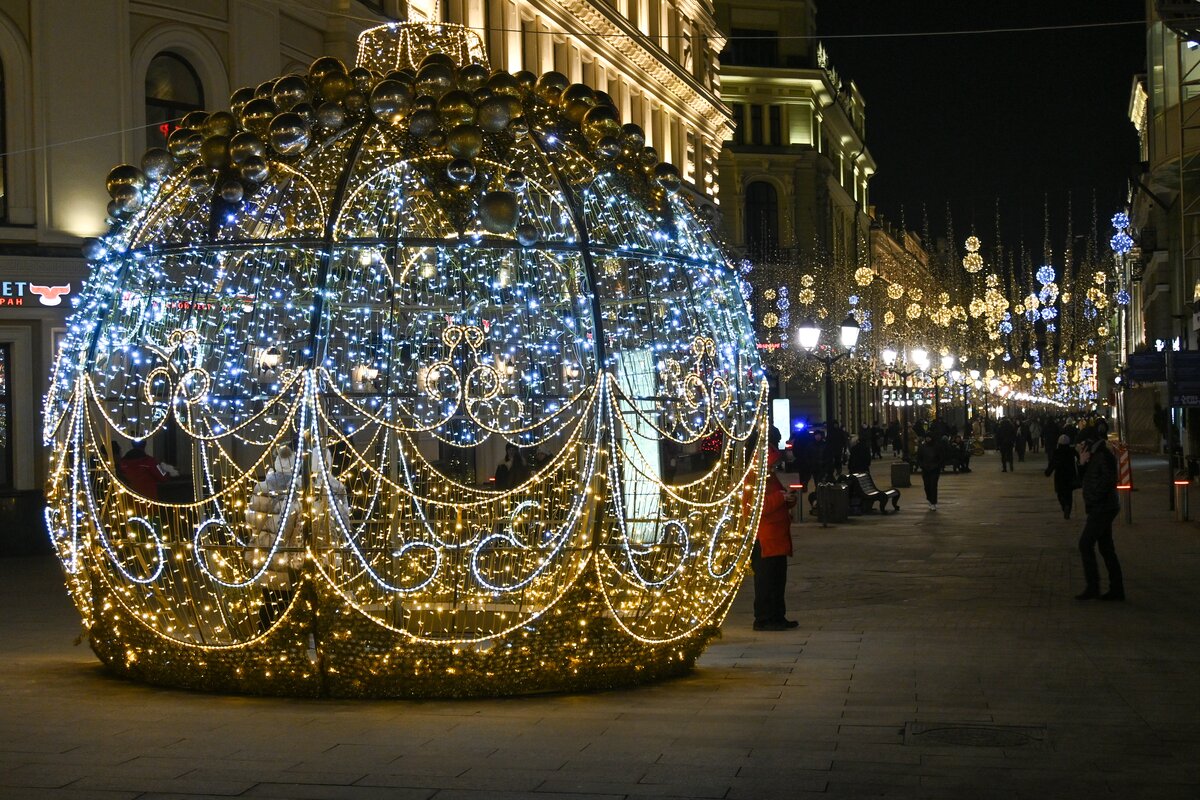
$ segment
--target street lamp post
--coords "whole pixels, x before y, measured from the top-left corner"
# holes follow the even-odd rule
[[[911,349],[906,357],[902,357],[901,353],[891,348],[886,348],[880,353],[884,362],[893,373],[900,377],[903,390],[902,409],[902,434],[903,460],[909,461],[909,406],[908,379],[918,372],[928,368],[928,354],[923,348],[918,347]],[[905,364],[912,365],[912,369],[903,369]],[[898,357],[901,362],[900,367],[896,368]]]
[[[940,408],[940,395],[939,388],[940,380],[945,377],[955,364],[955,356],[947,354],[941,356],[939,365],[941,371],[935,371],[930,373],[934,384],[934,412],[935,418],[941,419]]]
[[[832,365],[853,351],[857,344],[860,328],[853,316],[847,316],[840,326],[840,343],[845,348],[844,352],[821,354],[814,352],[819,344],[822,331],[815,321],[810,318],[801,322],[798,331],[799,344],[809,356],[823,363],[824,367],[825,420],[827,425],[833,417],[834,403],[834,388],[832,374]]]

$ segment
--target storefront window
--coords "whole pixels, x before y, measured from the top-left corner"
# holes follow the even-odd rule
[[[11,489],[13,485],[13,462],[12,445],[10,345],[6,344],[0,344],[0,489]]]
[[[153,58],[147,70],[145,85],[147,147],[165,147],[168,135],[178,126],[180,120],[186,113],[204,108],[203,88],[196,72],[186,60],[176,54],[163,52]]]

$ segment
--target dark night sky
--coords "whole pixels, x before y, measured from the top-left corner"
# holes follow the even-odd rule
[[[1057,262],[1063,249],[1068,192],[1074,199],[1075,234],[1090,228],[1093,191],[1103,232],[1107,238],[1107,221],[1122,203],[1127,179],[1138,156],[1135,132],[1126,115],[1132,76],[1145,70],[1145,25],[1073,30],[891,38],[837,38],[833,36],[1064,25],[1141,19],[1144,12],[1141,2],[1098,3],[1093,0],[1005,0],[991,3],[938,0],[866,3],[826,0],[818,5],[818,32],[842,77],[856,82],[867,103],[867,143],[879,166],[872,184],[872,200],[892,222],[898,222],[903,204],[908,228],[920,232],[925,203],[935,237],[943,234],[947,201],[953,213],[955,239],[960,250],[973,222],[986,247],[994,237],[997,198],[1007,247],[1015,247],[1020,236],[1035,253],[1041,252],[1045,198],[1051,214],[1051,243]]]

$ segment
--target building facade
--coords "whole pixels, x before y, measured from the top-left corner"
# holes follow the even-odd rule
[[[0,493],[38,499],[47,463],[40,439],[40,406],[71,302],[87,275],[80,243],[106,229],[105,175],[115,164],[136,163],[147,147],[161,146],[182,116],[190,111],[228,109],[231,91],[304,70],[320,55],[333,55],[352,65],[358,33],[387,19],[463,23],[482,31],[494,66],[510,70],[557,71],[610,93],[628,120],[641,124],[664,160],[673,161],[696,196],[715,202],[717,152],[733,127],[719,96],[717,56],[724,44],[708,0],[186,0],[106,1],[6,0],[0,3],[0,74],[3,89],[0,203]]]
[[[1128,116],[1138,135],[1140,170],[1131,183],[1129,211],[1133,248],[1119,260],[1122,282],[1131,297],[1120,319],[1121,339],[1116,357],[1124,366],[1131,354],[1161,350],[1196,350],[1200,318],[1200,204],[1200,51],[1193,42],[1200,41],[1200,16],[1180,14],[1181,4],[1160,4],[1146,0],[1147,72],[1132,79]],[[1123,389],[1122,426],[1127,439],[1136,446],[1157,450],[1167,437],[1167,384],[1163,381],[1143,383]],[[1195,409],[1174,412],[1173,442],[1192,454],[1200,448],[1200,416]]]
[[[721,60],[721,92],[733,113],[736,128],[719,159],[723,227],[731,245],[764,271],[808,271],[809,262],[849,275],[869,261],[869,181],[877,168],[865,140],[865,102],[855,83],[841,78],[816,36],[816,7],[807,0],[719,0],[715,7],[718,24],[731,39]],[[821,409],[825,419],[834,418],[853,424],[869,421],[862,410],[871,392],[859,382],[838,384],[834,409]],[[785,385],[778,390],[792,399],[797,413],[811,413],[820,407],[819,393]],[[829,310],[828,338],[836,338],[836,324],[848,314],[849,307]]]

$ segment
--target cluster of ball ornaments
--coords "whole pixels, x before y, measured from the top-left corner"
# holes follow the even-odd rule
[[[371,120],[451,155],[444,172],[445,188],[468,189],[478,178],[475,160],[489,143],[495,147],[532,134],[551,150],[558,142],[590,157],[597,169],[618,171],[652,181],[652,196],[677,192],[682,184],[677,167],[662,161],[638,124],[622,124],[614,101],[607,93],[573,82],[557,71],[542,73],[493,71],[478,62],[458,67],[449,55],[437,51],[423,58],[417,67],[381,73],[362,66],[351,68],[335,57],[317,58],[304,75],[292,74],[256,86],[240,88],[230,96],[230,111],[190,112],[169,135],[166,147],[147,150],[139,167],[127,164],[114,167],[107,177],[110,218],[118,224],[144,205],[147,187],[182,169],[194,192],[213,192],[214,200],[234,210],[268,180],[273,162],[290,162],[347,128]],[[531,223],[518,223],[518,195],[525,187],[524,175],[508,172],[504,189],[485,191],[479,200],[479,222],[489,234],[512,234],[525,247],[538,242],[538,231]],[[91,243],[87,255],[98,255],[98,244]]]

